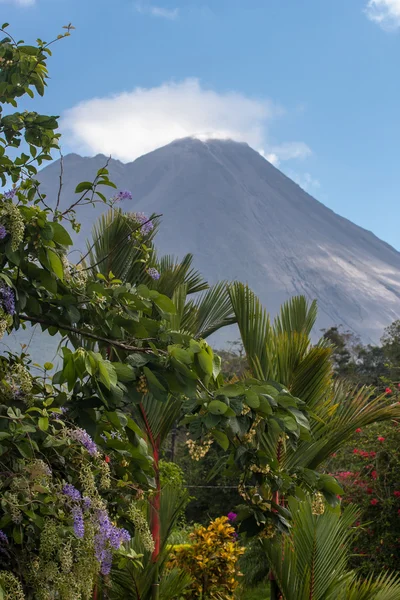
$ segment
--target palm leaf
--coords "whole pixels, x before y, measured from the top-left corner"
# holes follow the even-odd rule
[[[228,293],[227,283],[221,281],[199,296],[195,301],[191,301],[186,304],[185,311],[182,321],[182,328],[187,332],[198,338],[206,338],[221,328],[236,323]]]
[[[285,536],[281,539],[263,542],[263,547],[281,591],[285,600],[327,600],[334,592],[338,595],[346,585],[351,576],[346,569],[349,553],[349,548],[356,532],[351,527],[358,515],[357,509],[351,506],[347,507],[341,515],[336,511],[326,510],[324,514],[317,516],[312,514],[311,501],[298,502],[292,499],[290,503],[294,524],[290,535]]]

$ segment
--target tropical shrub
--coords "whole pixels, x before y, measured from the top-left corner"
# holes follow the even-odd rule
[[[189,544],[177,545],[173,548],[169,566],[181,568],[188,573],[192,579],[192,585],[185,590],[184,597],[193,599],[228,600],[233,600],[235,591],[238,585],[238,561],[244,550],[238,542],[236,531],[228,517],[219,517],[211,522],[207,527],[201,526],[196,528],[190,536],[191,540]]]
[[[113,558],[131,538],[127,530],[117,525],[118,519],[114,508],[107,499],[114,473],[110,469],[111,458],[103,452],[85,431],[79,428],[69,420],[67,409],[59,404],[66,395],[52,386],[46,378],[33,376],[21,360],[11,356],[9,360],[0,358],[0,451],[1,457],[0,584],[4,589],[6,599],[33,598],[40,600],[50,600],[55,597],[65,600],[89,599],[98,574],[109,575]],[[137,559],[137,555],[131,551],[130,558]]]
[[[342,512],[338,509],[314,510],[312,502],[306,500],[299,502],[292,499],[289,503],[292,512],[294,525],[289,535],[277,536],[273,539],[262,541],[262,545],[284,600],[395,600],[400,597],[400,577],[385,573],[362,578],[349,568],[348,563],[358,530],[354,525],[360,514],[357,508],[352,505],[347,506]]]
[[[342,505],[346,506],[351,503],[355,504],[362,510],[358,525],[358,535],[353,550],[354,555],[351,560],[352,565],[361,569],[364,574],[369,574],[372,570],[376,573],[386,569],[400,570],[400,425],[398,421],[390,422],[358,429],[354,436],[352,444],[335,453],[329,462],[329,469],[333,470],[344,491],[342,495]]]

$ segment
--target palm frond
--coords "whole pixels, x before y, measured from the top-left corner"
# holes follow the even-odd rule
[[[167,436],[176,420],[180,415],[182,403],[178,400],[171,397],[165,402],[158,401],[152,394],[146,394],[139,405],[133,405],[133,413],[136,421],[141,429],[146,432],[151,442],[155,444],[156,440],[159,447]]]
[[[224,282],[220,282],[201,294],[197,299],[186,304],[185,311],[182,321],[182,329],[196,337],[205,339],[218,330],[236,322],[228,292],[227,284]]]
[[[367,580],[356,579],[354,578],[348,586],[345,592],[338,600],[398,600],[400,597],[400,577],[398,573],[383,572],[378,575],[375,574],[370,576]]]
[[[193,254],[186,254],[182,260],[180,261],[172,256],[168,255],[161,257],[158,261],[159,269],[161,276],[157,283],[157,290],[171,298],[176,288],[180,285],[185,284],[187,288],[187,294],[190,295],[208,289],[208,284],[203,277],[197,270],[193,268]]]
[[[87,242],[89,264],[92,268],[94,273],[100,273],[106,277],[112,272],[116,278],[135,284],[146,283],[151,281],[143,261],[144,255],[144,250],[131,235],[137,226],[130,220],[128,215],[124,213],[119,209],[111,209],[106,214],[102,215],[94,226],[92,232],[92,240]],[[152,241],[157,230],[157,222],[155,226],[146,239],[146,245],[149,249],[150,256],[154,255],[154,249]]]
[[[400,407],[397,403],[389,404],[386,396],[374,397],[374,390],[370,388],[358,388],[344,382],[337,382],[331,388],[327,390],[324,401],[312,407],[313,412],[310,419],[311,425],[311,441],[301,441],[295,451],[288,449],[282,458],[282,463],[286,468],[303,467],[315,469],[328,459],[330,455],[353,437],[355,430],[376,422],[385,421],[400,417]]]
[[[285,600],[326,600],[334,591],[338,596],[342,589],[346,586],[351,574],[346,571],[350,545],[355,535],[355,530],[351,528],[358,515],[357,509],[352,506],[347,507],[341,515],[336,511],[326,510],[324,514],[318,516],[313,514],[310,501],[299,502],[291,499],[290,506],[293,516],[294,526],[290,534],[271,541],[264,541],[263,546],[275,577]]]
[[[266,311],[261,304],[259,300],[246,284],[235,282],[228,286],[228,291],[236,321],[238,325],[242,341],[250,367],[256,377],[266,380],[269,379],[270,365],[270,358],[267,351],[267,343],[272,332],[269,318]]]
[[[311,305],[304,296],[297,296],[290,299],[283,304],[280,310],[280,314],[275,318],[273,326],[276,334],[280,334],[285,333],[291,336],[293,333],[304,334],[306,337],[310,336],[312,329],[315,324],[317,316],[317,304],[316,300],[312,301]]]

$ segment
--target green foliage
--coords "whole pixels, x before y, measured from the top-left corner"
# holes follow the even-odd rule
[[[111,477],[116,478],[116,471],[111,469],[101,449],[71,422],[60,406],[65,401],[65,393],[53,386],[46,378],[33,377],[20,358],[0,359],[0,437],[1,443],[0,450],[2,466],[1,483],[2,490],[0,528],[9,541],[1,540],[1,568],[17,576],[28,598],[46,599],[56,596],[62,600],[89,599],[91,595],[94,583],[103,564],[96,551],[96,538],[101,532],[100,514],[113,513],[113,519],[117,520],[117,513],[108,500]],[[67,484],[75,492],[74,500],[65,490]],[[116,548],[108,547],[106,552],[115,553],[120,550],[118,544]]]
[[[300,502],[288,501],[292,509],[294,525],[290,535],[286,535],[273,541],[267,540],[263,541],[263,547],[282,593],[284,600],[331,600],[352,598],[354,600],[384,598],[394,600],[400,596],[400,578],[386,574],[368,581],[357,578],[353,572],[348,570],[348,562],[351,550],[356,534],[356,530],[353,525],[359,514],[353,506],[347,506],[343,512],[328,510],[319,515],[313,514],[311,502]]]

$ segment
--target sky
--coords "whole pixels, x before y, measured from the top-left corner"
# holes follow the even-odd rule
[[[63,154],[74,151],[84,155],[107,154],[126,162],[182,136],[230,138],[245,141],[332,210],[369,230],[400,250],[400,163],[400,85],[399,68],[400,46],[400,0],[0,0],[0,22],[9,21],[11,34],[30,43],[38,37],[49,42],[70,22],[76,27],[71,36],[55,44],[49,66],[51,78],[44,98],[25,105],[42,113],[59,115],[63,135]]]

